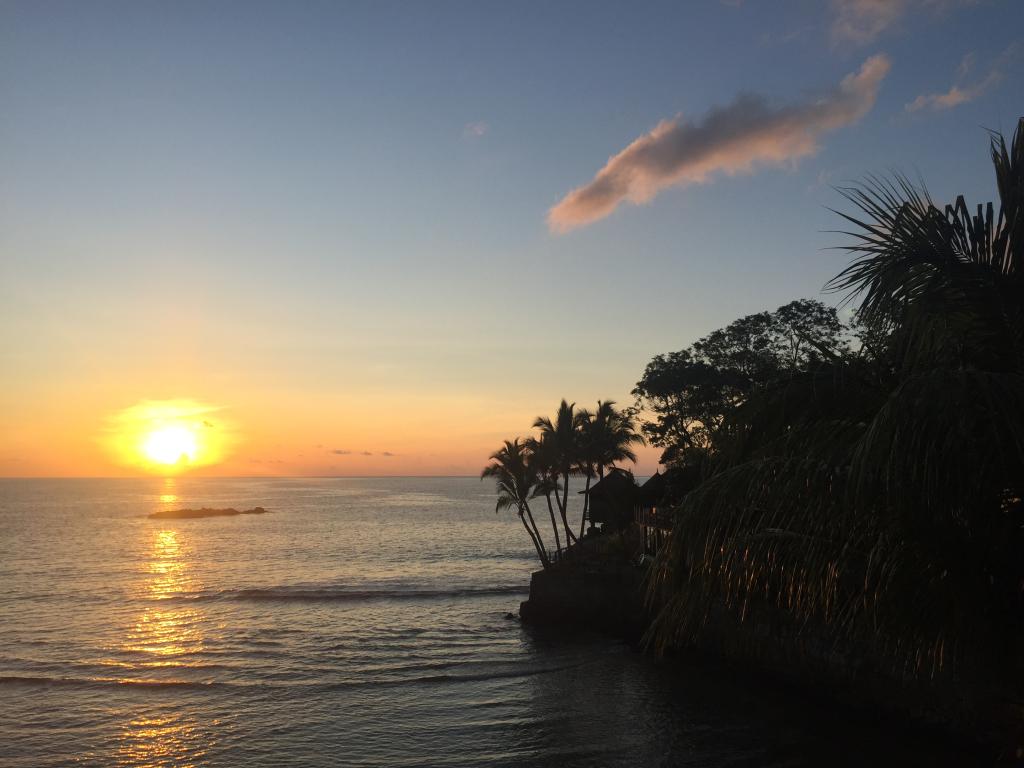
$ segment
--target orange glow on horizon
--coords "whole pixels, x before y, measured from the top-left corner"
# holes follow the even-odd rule
[[[165,389],[161,382],[136,379],[127,373],[119,374],[109,390],[45,390],[46,404],[34,409],[0,408],[8,429],[0,453],[0,477],[120,477],[146,475],[154,477],[401,476],[477,476],[491,454],[504,438],[527,434],[537,415],[549,415],[557,400],[535,391],[479,393],[466,390],[409,392],[404,388],[369,391],[358,387],[284,388],[234,379],[208,381],[202,399],[139,399],[138,393]],[[179,425],[195,436],[196,449],[159,451],[172,463],[160,463],[145,447],[152,433]],[[654,473],[660,449],[642,446],[637,474]],[[169,377],[175,390],[187,392],[191,382],[218,378],[190,370],[180,380]],[[596,402],[604,393],[573,387],[578,402]]]

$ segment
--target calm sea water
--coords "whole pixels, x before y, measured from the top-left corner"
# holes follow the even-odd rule
[[[696,664],[657,662],[605,637],[536,633],[505,617],[524,598],[534,561],[529,541],[514,518],[495,516],[490,486],[473,479],[401,479],[201,480],[0,480],[0,766],[122,766],[765,766],[864,765],[885,757],[905,765],[966,764],[929,741],[845,721],[794,697]],[[146,514],[163,509],[260,505],[273,511],[268,515],[155,521]]]

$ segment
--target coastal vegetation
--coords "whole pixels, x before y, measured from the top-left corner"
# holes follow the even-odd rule
[[[545,439],[577,453],[541,461],[545,492],[564,490],[570,476],[598,477],[606,466],[629,459],[641,435],[662,451],[658,501],[637,495],[641,525],[653,511],[672,528],[641,583],[635,576],[647,558],[624,559],[621,551],[587,551],[586,567],[534,574],[527,614],[556,621],[563,614],[601,626],[646,628],[646,639],[657,651],[696,645],[773,665],[786,677],[835,680],[886,708],[901,695],[905,713],[929,711],[945,726],[955,722],[982,739],[1004,739],[1018,728],[1024,661],[1024,389],[1024,118],[1011,140],[990,136],[998,202],[969,207],[963,197],[942,206],[905,177],[876,178],[839,190],[852,210],[841,212],[850,264],[825,286],[840,298],[840,310],[808,298],[742,318],[679,351],[654,357],[633,392],[636,405],[603,418],[618,425],[605,462],[580,447],[592,414],[555,441],[560,426],[579,416],[564,401],[554,422],[538,420],[541,438],[526,443],[526,453],[543,452]]]
[[[608,469],[626,461],[636,462],[634,447],[646,441],[639,431],[636,408],[617,409],[615,401],[598,401],[596,410],[577,409],[575,404],[562,400],[554,418],[538,417],[533,424],[538,434],[529,437],[506,440],[501,448],[491,455],[489,464],[481,474],[482,479],[494,479],[498,496],[496,511],[513,510],[520,518],[535,548],[542,566],[547,568],[584,535],[589,498],[585,493],[583,511],[579,524],[579,534],[575,534],[568,518],[571,478],[582,477],[587,491],[595,478],[603,478]],[[545,500],[552,529],[552,538],[546,543],[534,517],[530,502],[536,503],[541,497]],[[554,555],[549,542],[554,541]]]
[[[852,263],[826,286],[856,308],[853,323],[844,328],[833,311],[815,302],[795,302],[772,313],[746,317],[677,353],[654,358],[634,392],[653,417],[643,430],[662,449],[677,499],[672,537],[653,568],[649,595],[659,609],[649,635],[660,648],[697,641],[713,616],[729,613],[739,623],[760,612],[790,627],[794,637],[804,630],[826,635],[839,649],[866,648],[877,663],[904,679],[929,680],[980,666],[1010,675],[1017,668],[1024,592],[1024,505],[1024,253],[1024,119],[1009,144],[996,134],[990,140],[999,203],[970,208],[962,197],[943,207],[905,178],[875,179],[840,190],[855,212],[842,214]]]

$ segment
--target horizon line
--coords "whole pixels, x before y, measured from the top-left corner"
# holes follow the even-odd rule
[[[0,475],[0,481],[11,480],[135,480],[147,479],[162,480],[183,478],[220,480],[233,479],[253,480],[258,479],[467,479],[486,479],[474,474],[421,474],[417,475],[405,474],[380,475],[196,475],[190,476],[184,475],[168,476],[153,475],[77,476],[55,475],[12,476]],[[643,473],[634,472],[635,475]]]
[[[94,476],[90,475],[71,476],[63,475],[34,475],[28,476],[0,475],[0,480],[81,480],[178,479],[188,477],[195,479],[365,479],[388,478],[398,479],[403,478],[481,478],[477,475],[467,474],[423,474],[417,475],[401,474],[379,475],[111,475]]]

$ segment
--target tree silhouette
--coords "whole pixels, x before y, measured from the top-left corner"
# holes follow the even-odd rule
[[[589,506],[589,492],[591,483],[595,476],[603,479],[606,469],[622,461],[636,462],[637,458],[633,446],[645,444],[645,440],[639,432],[634,410],[616,410],[614,401],[598,401],[595,412],[583,411],[580,427],[580,449],[577,461],[577,470],[585,476],[584,507],[581,519],[579,536],[583,537]]]
[[[491,478],[495,480],[498,495],[495,512],[511,508],[515,509],[534,545],[543,567],[550,567],[550,560],[529,505],[530,500],[543,493],[543,480],[537,473],[536,468],[531,464],[529,448],[517,438],[511,441],[505,440],[503,447],[490,456],[491,462],[481,473],[481,479]]]
[[[664,601],[651,633],[662,645],[695,636],[711,610],[731,609],[741,619],[757,604],[769,604],[800,627],[809,622],[830,629],[836,641],[875,648],[897,674],[927,679],[965,662],[1010,670],[1024,615],[1024,535],[1024,253],[1024,119],[1010,144],[993,134],[991,147],[1000,204],[969,209],[962,197],[942,208],[902,176],[889,181],[871,177],[859,186],[840,190],[858,211],[840,214],[850,226],[852,263],[827,286],[859,302],[860,342],[847,351],[810,346],[819,353],[797,369],[750,388],[720,412],[707,477],[680,502],[670,543],[658,561],[651,587]],[[687,433],[685,422],[676,432],[656,424],[658,437],[668,441]]]
[[[582,442],[582,430],[585,417],[581,412],[575,410],[575,403],[570,404],[563,398],[553,421],[547,417],[538,417],[533,425],[540,433],[541,450],[549,459],[557,474],[561,487],[561,496],[555,495],[566,538],[567,546],[577,539],[567,520],[567,512],[570,475],[577,472]]]

